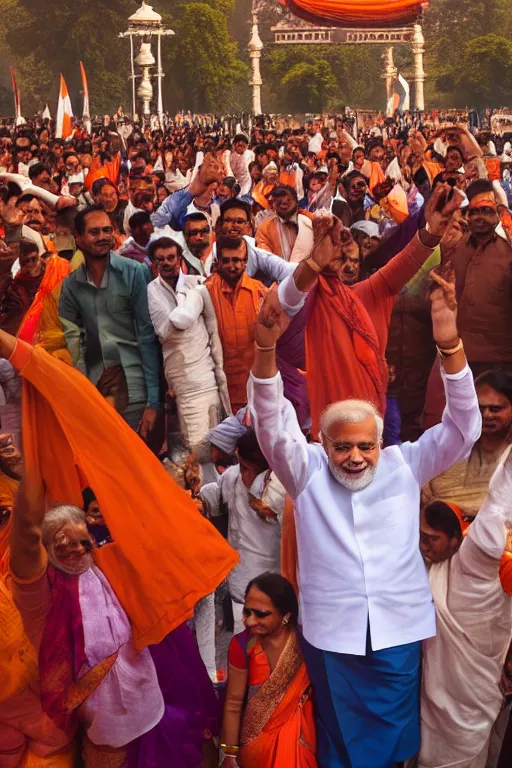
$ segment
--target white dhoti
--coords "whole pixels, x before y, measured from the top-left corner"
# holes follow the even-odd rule
[[[176,402],[181,436],[188,450],[193,451],[199,443],[205,439],[209,431],[220,423],[223,417],[223,410],[218,388],[208,391],[176,395]]]

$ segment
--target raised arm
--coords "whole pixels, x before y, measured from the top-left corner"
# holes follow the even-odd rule
[[[42,575],[45,569],[46,561],[46,554],[42,543],[41,526],[45,511],[44,489],[40,478],[31,477],[23,479],[18,493],[14,509],[10,542],[10,569],[15,577],[24,581],[33,580]]]
[[[156,212],[151,217],[153,223],[156,228],[163,228],[169,224],[173,230],[181,230],[180,218],[185,212],[187,208],[196,196],[202,194],[213,181],[221,181],[223,177],[223,173],[219,162],[214,156],[207,154],[197,174],[194,175],[189,185],[185,188],[174,193],[167,198]]]
[[[330,264],[340,258],[344,243],[351,240],[351,235],[343,226],[339,219],[330,215],[315,217],[313,221],[314,245],[311,255],[300,263],[293,274],[288,277],[280,284],[278,293],[280,306],[289,317],[294,317],[303,307],[308,293],[314,286],[320,273]]]
[[[173,193],[167,197],[158,209],[151,217],[154,227],[158,229],[163,229],[166,225],[170,225],[174,230],[179,230],[179,218],[184,212],[193,200],[193,195],[189,192],[189,188],[186,187]]]
[[[456,194],[449,200],[449,195],[454,192],[453,188],[446,184],[438,184],[427,202],[425,209],[426,226],[419,231],[400,253],[395,256],[377,272],[368,279],[367,284],[374,294],[385,296],[397,295],[428,259],[452,225],[453,218],[459,210],[461,198]]]
[[[475,520],[471,525],[463,542],[459,553],[461,565],[465,572],[470,573],[480,579],[485,578],[496,579],[500,570],[507,541],[507,536],[512,526],[512,455],[510,446],[491,479],[487,496]]]
[[[306,440],[300,429],[294,409],[283,393],[283,383],[276,364],[276,343],[290,322],[280,305],[276,291],[271,291],[267,296],[261,310],[255,329],[255,360],[248,384],[248,401],[252,420],[260,446],[271,468],[292,498],[296,498],[306,486],[308,473],[308,453]]]
[[[443,414],[442,423],[426,431],[416,443],[404,443],[400,449],[413,472],[420,487],[464,458],[481,434],[481,417],[473,380],[473,375],[467,363],[463,346],[457,331],[456,314],[455,286],[445,281],[432,271],[431,275],[436,285],[431,296],[431,312],[433,328],[433,335],[439,351],[447,404]]]

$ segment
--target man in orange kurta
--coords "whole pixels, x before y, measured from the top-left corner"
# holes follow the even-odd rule
[[[419,238],[417,234],[403,251],[369,279],[349,287],[343,283],[343,268],[347,251],[353,244],[347,240],[349,234],[336,230],[345,240],[335,242],[322,235],[321,228],[325,225],[319,220],[314,223],[317,244],[311,256],[300,264],[294,275],[286,279],[279,287],[279,298],[281,305],[290,316],[297,314],[305,302],[307,292],[312,289],[314,293],[307,307],[309,313],[306,328],[306,367],[313,435],[318,434],[321,413],[330,403],[353,398],[367,400],[375,404],[383,416],[385,411],[387,383],[387,365],[384,357],[387,343],[389,324],[394,303],[399,291],[421,267],[430,255],[439,239],[424,230]],[[430,211],[434,210],[445,191],[440,189],[434,198]],[[320,268],[314,256],[324,261]]]
[[[233,414],[247,403],[247,382],[254,359],[254,328],[260,307],[267,290],[259,281],[249,277],[246,273],[247,259],[247,244],[243,238],[221,238],[217,245],[218,271],[208,279],[206,284],[216,312],[219,335],[222,345],[225,371]]]

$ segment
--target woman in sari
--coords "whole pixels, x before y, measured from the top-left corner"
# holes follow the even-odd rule
[[[245,631],[235,636],[230,643],[228,683],[222,730],[221,748],[224,753],[221,768],[316,768],[315,749],[315,732],[311,696],[311,687],[297,637],[298,604],[295,592],[291,584],[279,574],[267,573],[252,580],[247,587],[244,609]]]
[[[40,701],[43,713],[68,746],[79,726],[84,733],[83,755],[86,768],[198,768],[216,730],[218,701],[186,621],[193,613],[195,603],[214,590],[236,563],[236,555],[202,516],[188,496],[175,485],[156,458],[99,393],[79,372],[48,354],[0,331],[0,352],[21,374],[23,385],[23,441],[25,476],[12,513],[8,585],[28,638],[38,655]],[[86,525],[81,489],[86,484],[94,490],[113,541],[95,549]],[[32,722],[21,717],[10,731],[9,756],[17,768],[25,756],[26,741],[19,737]],[[144,497],[145,509],[141,519],[140,500]],[[63,498],[70,502],[47,508]]]

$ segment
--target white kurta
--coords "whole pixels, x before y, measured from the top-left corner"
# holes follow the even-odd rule
[[[485,754],[481,756],[503,703],[499,683],[505,659],[512,637],[512,598],[503,591],[499,576],[500,563],[506,543],[507,527],[512,525],[512,466],[509,461],[506,466],[499,465],[491,481],[487,498],[459,550],[450,560],[431,566],[429,576],[437,614],[437,634],[423,643],[423,673],[421,703],[421,748],[419,763],[420,768],[485,765]]]
[[[156,333],[162,345],[166,381],[176,397],[181,434],[188,450],[194,449],[205,437],[207,432],[231,412],[227,387],[222,361],[222,349],[218,335],[215,312],[202,298],[196,286],[201,278],[181,275],[175,290],[159,277],[148,285],[148,303],[150,316]]]
[[[435,614],[426,569],[419,550],[419,522],[420,488],[430,479],[464,457],[480,434],[481,420],[471,370],[467,367],[457,375],[445,376],[447,404],[442,423],[429,430],[416,442],[390,447],[382,451],[374,480],[363,491],[351,492],[336,481],[329,470],[326,453],[320,444],[308,444],[299,427],[294,409],[284,397],[281,375],[268,379],[250,378],[248,388],[250,409],[259,443],[271,467],[295,502],[301,615],[306,640],[315,647],[322,650],[365,656],[368,624],[374,651],[422,640],[435,634]]]
[[[240,556],[240,562],[229,575],[228,580],[230,593],[235,602],[242,604],[244,600],[246,587],[251,580],[265,572],[280,572],[281,521],[286,493],[275,476],[271,475],[269,482],[265,483],[267,473],[264,472],[257,476],[249,491],[243,483],[239,465],[228,468],[221,476],[218,482],[205,485],[201,490],[201,497],[206,504],[209,516],[216,516],[221,512],[220,505],[221,497],[227,506],[229,518],[228,527],[228,541]],[[264,521],[250,505],[249,493],[261,500],[271,507],[278,517],[276,521]]]

